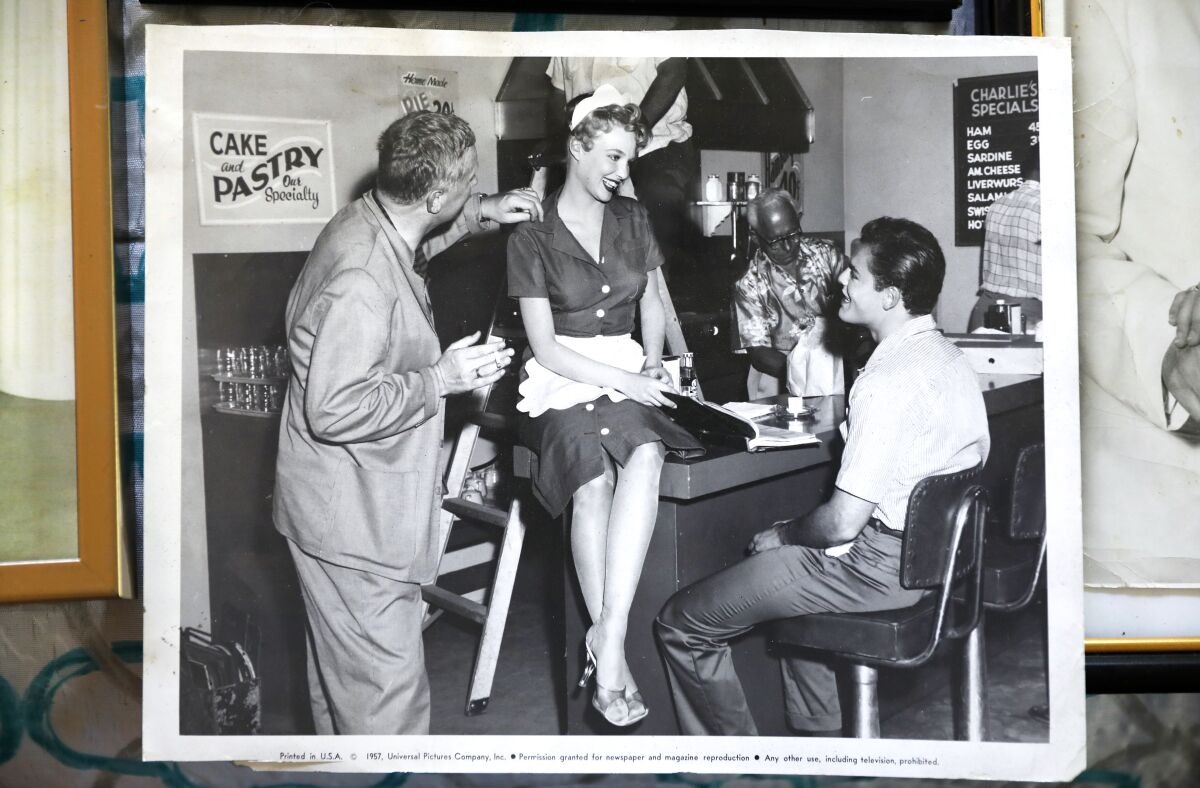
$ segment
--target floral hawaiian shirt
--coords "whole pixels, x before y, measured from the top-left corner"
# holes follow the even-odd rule
[[[824,304],[841,269],[843,256],[831,242],[822,239],[802,237],[797,252],[800,263],[798,277],[772,262],[761,249],[755,253],[747,271],[734,285],[734,306],[737,324],[735,350],[744,352],[748,347],[769,347],[788,354],[821,315]]]

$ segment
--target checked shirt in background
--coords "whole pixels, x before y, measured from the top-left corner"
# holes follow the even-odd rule
[[[996,294],[1027,298],[1041,298],[1042,288],[1041,261],[1040,184],[1035,180],[1026,180],[1021,186],[997,199],[990,207],[986,217],[983,262],[982,289]]]

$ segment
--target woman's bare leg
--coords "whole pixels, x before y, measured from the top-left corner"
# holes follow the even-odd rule
[[[602,615],[605,571],[610,515],[616,481],[615,468],[612,460],[605,452],[603,456],[605,469],[603,475],[584,484],[574,493],[570,529],[571,551],[577,575],[590,619],[594,622]]]
[[[599,633],[592,647],[597,649],[598,675],[606,679],[613,677],[615,689],[625,686],[631,681],[626,663],[624,644],[632,602],[641,576],[644,561],[657,516],[659,482],[665,455],[664,447],[659,441],[638,446],[618,473],[610,512],[603,584],[603,610],[595,621]]]
[[[601,648],[594,630],[603,613],[607,555],[609,540],[609,524],[616,480],[615,467],[611,458],[604,454],[604,474],[581,486],[574,494],[571,527],[571,548],[577,576],[592,625],[585,634],[585,643],[598,658]],[[607,665],[602,669],[597,665],[595,679],[596,688],[593,702],[605,717],[615,725],[623,725],[630,715],[624,697],[623,672],[612,672]]]

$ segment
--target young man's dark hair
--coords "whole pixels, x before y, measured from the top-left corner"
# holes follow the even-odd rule
[[[377,143],[378,157],[377,187],[389,198],[403,205],[412,204],[424,198],[430,191],[450,186],[460,180],[471,160],[464,154],[475,145],[475,136],[469,125],[459,117],[428,111],[416,111],[408,114],[393,122],[381,135]]]
[[[871,250],[870,271],[875,278],[876,290],[894,286],[900,291],[906,311],[915,316],[931,314],[941,291],[945,273],[945,258],[937,240],[926,228],[910,220],[882,217],[866,223],[861,232],[859,242]]]

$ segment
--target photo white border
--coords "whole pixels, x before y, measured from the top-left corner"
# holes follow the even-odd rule
[[[1085,765],[1084,689],[1075,266],[1050,265],[1045,268],[1045,376],[1048,474],[1047,501],[1048,528],[1050,740],[1044,743],[981,743],[890,739],[872,740],[766,737],[713,739],[681,736],[429,736],[416,738],[384,736],[180,736],[179,707],[182,346],[182,259],[184,179],[183,56],[186,50],[362,55],[498,57],[561,53],[614,56],[727,56],[751,52],[757,57],[954,57],[1025,56],[1038,58],[1041,104],[1043,227],[1062,229],[1044,235],[1043,255],[1057,261],[1075,260],[1070,51],[1068,40],[745,31],[494,33],[423,30],[258,26],[236,27],[147,27],[147,184],[146,407],[146,591],[143,756],[148,760],[232,760],[272,762],[336,752],[336,763],[279,763],[280,768],[316,768],[337,771],[486,772],[666,772],[876,775],[911,777],[1071,780]],[[861,758],[928,759],[937,764],[866,765]],[[415,754],[415,759],[367,760],[368,753]],[[551,760],[511,758],[513,754],[546,754]],[[857,762],[825,761],[825,755],[858,758]],[[583,761],[562,761],[565,755],[584,755]],[[803,762],[809,754],[821,758],[817,764]],[[631,760],[654,755],[662,761]]]

